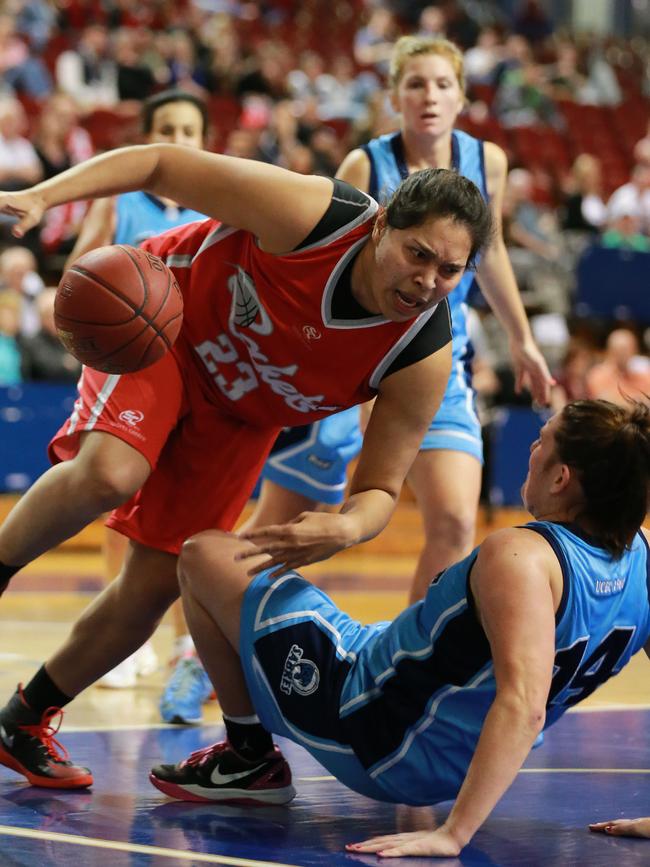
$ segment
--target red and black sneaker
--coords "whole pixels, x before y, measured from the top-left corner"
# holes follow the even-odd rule
[[[185,760],[175,765],[160,765],[153,768],[149,778],[154,786],[171,797],[186,801],[215,801],[233,804],[286,804],[294,798],[296,793],[291,781],[291,771],[280,750],[276,746],[259,760],[249,761],[243,758],[225,741],[207,747],[193,753]]]
[[[92,786],[93,778],[89,769],[75,765],[69,760],[67,750],[54,738],[61,725],[63,712],[60,708],[50,707],[40,716],[28,706],[23,697],[21,684],[6,706],[0,710],[0,763],[22,775],[34,786],[62,789],[82,788]]]

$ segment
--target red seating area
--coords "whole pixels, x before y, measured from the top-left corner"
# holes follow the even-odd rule
[[[550,191],[559,189],[574,159],[582,153],[592,154],[602,160],[604,191],[606,196],[628,180],[633,163],[633,147],[643,137],[650,112],[650,102],[636,93],[629,94],[621,105],[614,107],[583,105],[568,101],[558,103],[564,126],[562,130],[544,126],[503,128],[491,114],[479,122],[467,117],[461,118],[459,126],[472,134],[499,144],[508,154],[510,165],[529,168],[539,178],[546,174]],[[490,94],[482,94],[481,99],[487,103],[485,96]]]

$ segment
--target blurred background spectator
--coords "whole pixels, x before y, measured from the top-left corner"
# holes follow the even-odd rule
[[[0,96],[0,187],[7,190],[14,190],[28,187],[42,178],[43,172],[38,156],[33,145],[24,135],[27,131],[27,123],[25,111],[20,101],[12,96]]]
[[[597,234],[605,222],[607,214],[606,206],[602,198],[602,173],[601,164],[598,158],[590,154],[585,153],[578,156],[571,167],[571,171],[566,181],[566,197],[563,204],[562,229],[583,233],[591,235]]]
[[[0,291],[8,291],[12,293],[20,300],[19,317],[19,332],[24,337],[30,337],[38,331],[40,326],[40,320],[36,303],[38,297],[44,288],[44,283],[38,272],[36,258],[30,250],[23,246],[15,245],[4,250],[0,255]]]
[[[21,367],[24,380],[31,381],[69,382],[74,383],[78,380],[81,372],[81,366],[77,360],[65,350],[58,338],[54,321],[54,303],[56,292],[56,287],[47,287],[36,298],[36,308],[39,319],[39,328],[33,335],[21,341]]]
[[[648,397],[650,393],[650,357],[641,353],[640,342],[636,333],[629,328],[617,328],[610,333],[607,339],[603,359],[589,370],[586,377],[588,397],[605,399],[623,405],[626,395],[638,399],[644,395]]]
[[[21,369],[21,353],[19,341],[21,297],[10,290],[0,290],[0,386],[10,386],[19,384],[22,380]]]

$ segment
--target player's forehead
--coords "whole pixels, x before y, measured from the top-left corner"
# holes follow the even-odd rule
[[[152,119],[152,128],[159,129],[167,125],[181,125],[202,126],[203,123],[202,114],[198,107],[190,102],[179,100],[162,105],[154,111]]]
[[[433,214],[420,224],[411,227],[404,231],[404,237],[407,242],[415,243],[434,254],[439,261],[456,264],[461,267],[465,267],[471,251],[472,241],[471,235],[467,226],[449,216],[444,216]]]
[[[561,421],[561,411],[556,413],[545,422],[540,430],[540,439],[543,441],[554,441],[555,437],[555,433]]]

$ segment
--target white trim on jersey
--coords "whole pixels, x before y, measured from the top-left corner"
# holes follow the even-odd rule
[[[254,632],[264,631],[265,627],[292,620],[297,622],[315,620],[325,628],[335,640],[335,646],[337,654],[340,658],[355,663],[358,654],[347,650],[342,646],[340,633],[316,611],[311,610],[297,611],[262,620],[263,610],[272,594],[285,582],[300,577],[295,573],[289,573],[276,579],[265,593],[260,602],[255,615],[254,626]]]
[[[404,739],[398,751],[371,771],[369,771],[369,776],[374,779],[398,763],[407,753],[416,737],[433,723],[439,707],[444,700],[459,691],[469,688],[475,687],[488,677],[493,675],[493,665],[491,661],[486,668],[478,674],[476,678],[462,686],[450,686],[441,692],[431,706],[429,710],[416,727],[412,729]]]
[[[324,289],[321,302],[321,315],[323,324],[328,328],[337,329],[343,329],[373,327],[390,322],[380,314],[368,314],[368,318],[341,319],[334,317],[332,310],[332,300],[341,275],[358,252],[368,242],[368,237],[363,237],[352,245],[343,255],[330,274]]]
[[[377,390],[382,379],[386,371],[411,341],[416,337],[419,332],[428,322],[438,308],[438,303],[435,306],[424,312],[416,318],[411,326],[393,346],[376,367],[369,379],[369,384],[371,388]]]
[[[384,681],[396,673],[396,666],[402,658],[425,658],[433,652],[436,637],[439,631],[451,617],[468,606],[467,599],[463,598],[441,613],[429,633],[429,641],[425,646],[415,650],[398,649],[391,658],[391,665],[373,678],[375,686],[356,696],[341,706],[339,711],[341,714],[360,704],[368,701],[381,692],[381,686]]]
[[[482,440],[467,433],[452,429],[429,429],[425,436],[428,441],[434,438],[444,438],[442,437],[454,438],[480,444]]]
[[[308,450],[314,446],[318,439],[318,433],[321,422],[317,421],[311,425],[310,435],[293,446],[282,449],[279,453],[270,455],[267,459],[267,465],[275,469],[306,483],[311,487],[324,491],[333,492],[338,492],[347,488],[347,479],[337,484],[330,484],[319,481],[311,476],[284,463],[296,455]]]

